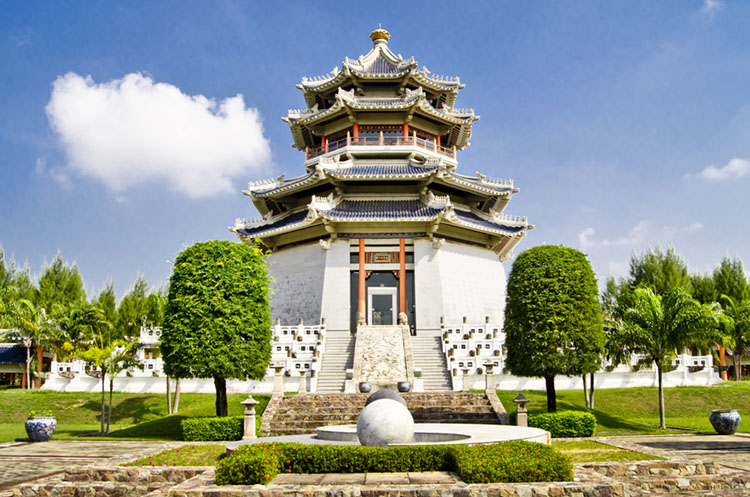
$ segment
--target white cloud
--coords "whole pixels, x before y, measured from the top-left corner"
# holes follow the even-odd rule
[[[750,175],[750,160],[738,158],[734,158],[725,165],[719,168],[715,167],[711,165],[705,168],[698,176],[703,179],[712,180],[725,180],[738,179]]]
[[[644,220],[635,225],[627,235],[613,240],[606,239],[599,241],[593,239],[595,232],[594,228],[588,227],[578,235],[579,243],[582,249],[586,249],[596,247],[624,246],[636,244],[643,239],[648,229],[648,223]]]
[[[269,168],[270,150],[263,132],[261,118],[256,108],[246,108],[242,94],[216,102],[201,95],[189,96],[173,85],[155,82],[149,77],[134,72],[122,78],[98,84],[89,77],[84,78],[74,73],[69,73],[56,79],[46,111],[52,128],[58,133],[67,155],[69,169],[98,180],[118,194],[128,189],[146,183],[159,182],[192,198],[209,196],[233,190],[231,178],[254,174]]]
[[[47,166],[47,162],[45,158],[37,157],[35,163],[34,172],[39,175],[44,176],[49,176],[63,188],[67,190],[71,188],[70,178],[60,168],[51,168]]]
[[[659,238],[662,236],[674,237],[680,235],[693,234],[702,229],[704,224],[697,222],[681,227],[668,226],[656,227],[652,226],[648,221],[642,220],[633,227],[626,235],[613,239],[608,239],[596,240],[594,236],[596,232],[594,228],[588,227],[578,234],[578,239],[580,248],[585,250],[587,249],[617,247],[636,247],[651,238]]]
[[[701,9],[701,14],[705,16],[711,20],[717,13],[723,9],[724,5],[723,0],[705,0]]]

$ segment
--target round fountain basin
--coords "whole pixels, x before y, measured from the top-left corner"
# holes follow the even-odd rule
[[[548,432],[537,428],[523,427],[504,425],[476,424],[418,423],[414,425],[414,442],[391,444],[394,445],[459,444],[484,444],[515,440],[523,440],[549,444],[550,436]],[[356,425],[337,425],[318,428],[314,438],[320,443],[325,443],[325,441],[358,443]]]

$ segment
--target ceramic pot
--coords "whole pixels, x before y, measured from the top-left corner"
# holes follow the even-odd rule
[[[712,425],[718,434],[729,435],[736,433],[738,429],[741,420],[741,416],[736,409],[719,409],[717,410],[712,410],[709,419]]]
[[[397,388],[399,392],[409,392],[411,388],[411,386],[410,382],[406,381],[402,381],[397,383]]]
[[[368,393],[371,391],[372,387],[370,383],[368,382],[360,382],[359,385],[359,391],[362,393]]]
[[[44,442],[49,440],[52,436],[56,428],[56,418],[51,416],[49,417],[30,417],[26,419],[25,426],[26,431],[29,438],[32,442]]]

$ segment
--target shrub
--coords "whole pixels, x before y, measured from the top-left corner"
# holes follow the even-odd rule
[[[249,450],[241,451],[238,449],[239,454],[220,460],[216,467],[215,476],[217,484],[221,485],[236,484],[252,484],[261,483],[265,484],[271,481],[281,471],[281,462],[278,456],[273,452],[269,450]]]
[[[523,441],[514,441],[488,445],[480,445],[456,448],[454,453],[455,463],[455,470],[464,482],[469,483],[558,481],[569,481],[573,479],[572,464],[569,459],[549,446],[543,444]]]
[[[597,421],[595,416],[591,413],[579,411],[562,411],[554,413],[530,414],[528,418],[529,426],[540,428],[550,432],[553,438],[580,437],[589,437],[593,435],[595,430]]]
[[[243,432],[243,416],[233,416],[231,417],[206,417],[188,418],[181,421],[181,426],[183,434],[184,441],[218,441],[241,440]]]
[[[307,445],[288,443],[260,444],[242,446],[231,456],[219,462],[216,469],[216,481],[220,484],[247,484],[268,483],[277,472],[300,473],[416,472],[431,471],[457,471],[465,481],[475,483],[529,481],[556,481],[572,479],[572,467],[568,458],[545,445],[527,442],[507,442],[499,444],[471,447],[451,445],[401,446],[387,448],[351,446]]]

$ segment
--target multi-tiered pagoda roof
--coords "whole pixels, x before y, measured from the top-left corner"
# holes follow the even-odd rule
[[[272,250],[317,239],[371,236],[400,236],[437,238],[484,246],[505,257],[532,226],[525,218],[505,215],[504,209],[518,189],[511,180],[490,179],[480,173],[470,176],[457,173],[456,152],[468,146],[472,125],[479,118],[472,109],[459,109],[454,106],[458,93],[464,86],[457,77],[436,76],[411,58],[406,60],[389,49],[387,31],[380,29],[372,32],[373,49],[356,59],[347,59],[327,75],[303,79],[299,85],[308,107],[303,110],[290,110],[284,120],[289,124],[296,148],[305,151],[305,172],[302,176],[250,183],[246,193],[263,218],[254,221],[238,220],[232,229],[242,240],[257,239]]]

